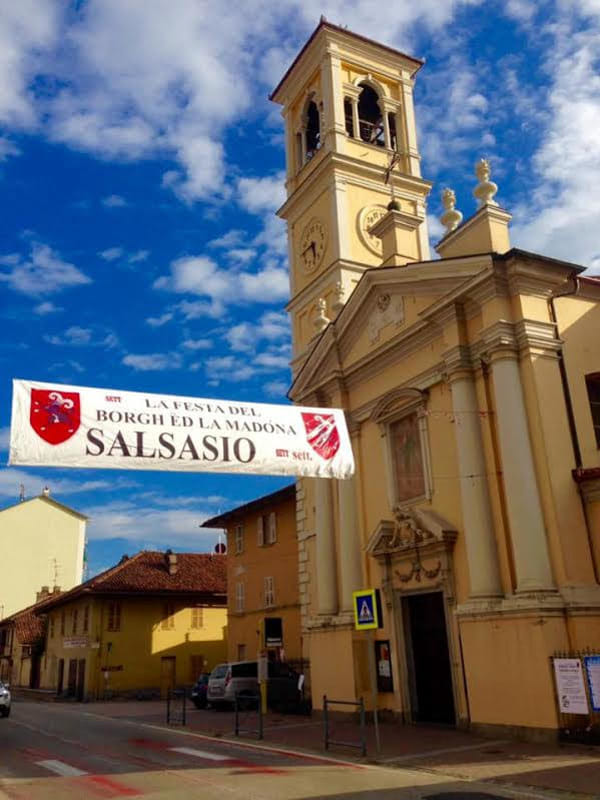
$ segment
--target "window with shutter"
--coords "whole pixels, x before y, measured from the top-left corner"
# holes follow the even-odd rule
[[[244,584],[241,582],[236,582],[236,611],[240,612],[244,610]]]
[[[269,543],[274,544],[277,540],[277,521],[276,512],[271,512],[268,517],[269,537]]]
[[[235,554],[241,554],[244,549],[244,530],[243,525],[239,525],[235,527]]]
[[[257,540],[258,546],[264,546],[265,542],[265,531],[264,518],[261,514],[257,520]]]
[[[274,595],[274,578],[271,576],[264,578],[264,603],[266,608],[274,606],[275,602]]]
[[[163,608],[163,618],[161,623],[161,627],[163,630],[174,629],[174,618],[175,610],[173,604],[169,603],[166,603]]]
[[[203,607],[193,607],[191,610],[191,629],[199,629],[203,627]]]
[[[110,602],[108,608],[108,618],[107,631],[120,631],[121,627],[121,608],[120,603],[116,602]]]
[[[84,608],[83,628],[83,632],[86,633],[89,631],[89,622],[90,608],[87,604]]]

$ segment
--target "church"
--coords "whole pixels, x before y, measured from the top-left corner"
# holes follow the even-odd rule
[[[450,189],[443,191],[445,236],[430,254],[425,205],[433,185],[422,176],[412,91],[423,62],[322,19],[271,95],[285,121],[287,199],[279,211],[288,229],[293,349],[291,399],[301,405],[345,409],[357,468],[351,480],[299,479],[296,489],[299,596],[304,654],[309,663],[313,707],[322,708],[322,697],[370,702],[369,649],[376,649],[378,670],[377,706],[404,722],[443,723],[495,733],[510,732],[530,737],[555,735],[561,723],[552,658],[600,650],[600,280],[583,276],[584,267],[514,248],[509,239],[510,213],[497,204],[488,161],[478,161],[472,183],[479,209],[464,221]],[[354,626],[353,591],[367,588],[379,589],[383,620],[373,640]]]

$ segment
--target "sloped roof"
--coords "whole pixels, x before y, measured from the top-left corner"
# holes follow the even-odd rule
[[[225,602],[226,590],[226,562],[224,556],[215,554],[183,553],[175,553],[177,569],[173,575],[169,573],[166,553],[158,551],[141,551],[130,558],[125,557],[116,565],[63,594],[49,605],[56,607],[84,595],[135,595],[170,594],[175,595],[188,594],[200,595],[217,603]]]
[[[16,612],[8,617],[0,620],[0,627],[5,626],[14,627],[17,640],[20,645],[33,645],[44,638],[45,632],[45,624],[43,615],[50,601],[54,600],[64,594],[58,591],[53,594],[26,608]]]
[[[4,511],[36,501],[41,501],[60,510],[68,513],[82,520],[87,520],[88,517],[49,496],[43,495],[39,495],[10,505],[4,508],[0,509],[0,514]]]
[[[251,501],[205,521],[200,527],[213,528],[226,527],[227,523],[263,509],[289,500],[295,497],[295,483],[292,483],[279,490]]]

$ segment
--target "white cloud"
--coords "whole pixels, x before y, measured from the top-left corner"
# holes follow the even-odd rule
[[[16,156],[20,154],[20,149],[12,142],[8,139],[4,137],[0,136],[0,161],[4,161],[11,156]]]
[[[50,301],[44,301],[33,308],[34,313],[41,315],[45,315],[59,312],[63,310],[61,307],[57,307],[55,304]]]
[[[511,239],[518,246],[579,263],[592,264],[600,259],[600,245],[598,241],[598,187],[600,183],[600,139],[597,133],[600,128],[600,75],[597,68],[598,42],[600,35],[600,6],[587,2],[582,4],[582,11],[589,14],[595,10],[596,16],[585,30],[578,29],[578,20],[563,20],[563,25],[551,25],[548,30],[555,36],[546,67],[553,80],[548,89],[549,115],[540,144],[533,158],[534,172],[532,176],[530,193],[519,206],[512,209],[515,223]],[[568,70],[555,69],[557,63],[569,64]]]
[[[152,536],[152,549],[162,549],[168,547],[182,547],[194,552],[212,552],[216,540],[215,531],[200,528],[201,523],[215,514],[215,510],[210,508],[210,499],[196,498],[196,508],[181,508],[175,497],[170,507],[153,507],[151,503],[136,504],[130,501],[117,501],[86,508],[84,512],[90,516],[88,531],[90,540],[96,541],[100,540],[125,539],[136,548],[148,548],[148,537]]]
[[[7,451],[9,447],[10,431],[10,427],[0,428],[0,451]]]
[[[118,338],[114,333],[96,328],[83,328],[79,326],[70,326],[61,334],[52,335],[48,334],[43,335],[44,341],[57,346],[79,346],[102,347],[108,349],[115,348],[118,344]]]
[[[274,380],[272,381],[268,381],[263,384],[263,388],[266,394],[273,398],[278,398],[282,400],[286,399],[286,395],[290,385],[288,382],[280,380]]]
[[[193,351],[211,349],[213,345],[211,340],[203,338],[205,339],[187,339],[182,342],[182,346],[187,349]]]
[[[31,251],[29,261],[18,254],[10,254],[0,258],[0,282],[4,281],[13,290],[33,297],[56,292],[69,288],[90,283],[90,279],[74,265],[61,259],[59,255],[47,245],[35,242],[31,246]]]
[[[152,327],[156,328],[161,327],[173,319],[174,314],[170,312],[166,312],[158,317],[150,317],[146,319],[146,323]]]
[[[128,257],[128,263],[133,264],[141,262],[147,260],[147,259],[151,251],[142,249],[135,252]]]
[[[281,266],[268,266],[256,272],[235,272],[220,268],[214,260],[207,256],[186,256],[171,262],[171,276],[164,276],[155,281],[154,288],[167,289],[176,293],[187,293],[209,297],[212,302],[221,304],[232,303],[242,304],[247,302],[270,303],[286,299],[289,287],[287,271]]]
[[[110,262],[118,259],[122,257],[123,253],[123,248],[119,247],[114,247],[103,250],[97,254],[103,259]]]
[[[246,234],[243,230],[237,229],[232,229],[222,236],[214,239],[208,242],[208,247],[225,248],[235,247],[244,243],[245,242]]]
[[[270,176],[258,178],[240,178],[238,182],[238,201],[241,206],[251,213],[256,214],[261,214],[267,211],[275,211],[282,205],[285,199],[285,173],[282,171]]]
[[[105,207],[112,208],[117,208],[124,207],[128,205],[127,201],[121,196],[116,194],[112,194],[103,198],[102,203]],[[69,124],[74,125],[75,123],[73,119],[71,119]]]
[[[132,367],[135,371],[163,371],[173,369],[179,369],[183,363],[180,355],[176,353],[156,353],[154,354],[129,354],[123,357],[122,362],[124,365]]]
[[[94,491],[112,491],[137,487],[137,483],[128,478],[95,479],[85,480],[61,477],[60,471],[54,469],[45,474],[43,473],[27,471],[13,467],[9,467],[0,471],[0,497],[11,498],[17,503],[20,492],[20,485],[24,486],[26,499],[41,494],[44,487],[49,486],[52,497],[62,502],[71,503],[64,500],[64,496]],[[87,513],[80,508],[75,508],[82,513]]]
[[[275,342],[288,346],[291,341],[291,333],[289,319],[285,312],[271,312],[263,313],[258,323],[242,322],[228,328],[225,334],[225,338],[233,351],[252,352],[263,339],[271,343]]]

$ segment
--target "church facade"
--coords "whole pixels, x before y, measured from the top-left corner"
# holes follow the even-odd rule
[[[511,215],[497,205],[487,162],[479,162],[474,187],[480,208],[464,222],[450,190],[444,193],[446,235],[435,247],[440,258],[431,259],[425,207],[432,185],[422,177],[412,92],[422,62],[322,20],[270,97],[282,107],[286,133],[287,200],[278,212],[288,225],[293,346],[291,400],[302,405],[344,408],[352,439],[357,471],[350,480],[302,479],[297,484],[297,529],[302,642],[309,662],[313,706],[320,709],[323,698],[369,701],[369,649],[375,645],[381,679],[377,703],[403,720],[510,729],[533,735],[555,731],[559,723],[551,658],[558,653],[600,652],[600,280],[582,277],[583,267],[512,248],[508,227]],[[374,644],[353,625],[352,592],[371,587],[381,590],[383,621]]]

